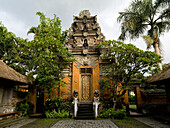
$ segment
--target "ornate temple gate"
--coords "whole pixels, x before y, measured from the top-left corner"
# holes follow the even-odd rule
[[[70,27],[66,37],[65,44],[64,44],[68,51],[72,53],[74,56],[75,61],[70,63],[66,61],[67,66],[64,70],[63,72],[64,76],[65,76],[63,80],[66,84],[65,87],[60,87],[60,92],[56,93],[58,92],[53,90],[52,97],[54,97],[58,95],[69,101],[73,100],[73,94],[74,92],[78,92],[78,101],[87,104],[94,101],[94,93],[97,89],[100,94],[101,91],[99,83],[99,81],[103,76],[102,71],[104,66],[105,66],[110,62],[106,59],[103,59],[102,56],[108,49],[107,47],[98,48],[98,44],[105,41],[105,37],[101,31],[101,29],[98,22],[97,21],[97,15],[93,16],[92,17],[90,13],[88,10],[84,10],[79,13],[79,16],[73,16],[73,22]]]
[[[99,51],[98,44],[101,42],[105,41],[105,37],[101,31],[101,29],[98,23],[97,22],[97,16],[91,16],[90,12],[87,10],[85,10],[80,12],[79,16],[74,16],[73,18],[73,22],[66,37],[65,47],[74,55],[75,61],[69,66],[70,68],[65,70],[65,76],[69,76],[70,85],[68,85],[66,89],[61,89],[61,93],[66,94],[69,98],[68,94],[70,94],[68,90],[71,90],[71,95],[70,95],[72,98],[74,90],[78,91],[78,98],[79,102],[83,102],[84,103],[89,102],[93,102],[94,97],[94,93],[95,89],[100,91],[99,80],[100,78],[99,65],[102,65],[101,55],[105,52],[103,49]],[[65,96],[60,95],[63,97]]]

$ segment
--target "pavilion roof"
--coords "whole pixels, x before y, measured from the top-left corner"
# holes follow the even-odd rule
[[[150,83],[161,83],[159,82],[164,83],[164,81],[170,80],[170,65],[163,70],[155,74],[147,79],[147,82]]]
[[[11,82],[15,82],[21,84],[29,84],[29,81],[27,77],[19,73],[7,65],[1,60],[0,61],[0,79],[5,80],[9,80]]]

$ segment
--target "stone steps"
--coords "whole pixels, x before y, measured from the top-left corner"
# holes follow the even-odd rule
[[[79,104],[78,108],[77,117],[74,119],[94,119],[95,117],[93,109],[93,104],[91,103],[89,104]]]

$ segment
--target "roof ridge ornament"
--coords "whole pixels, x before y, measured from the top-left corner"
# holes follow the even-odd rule
[[[91,15],[89,11],[90,10],[82,10],[84,11],[80,11],[79,16],[83,16],[82,17],[86,16],[90,16]]]

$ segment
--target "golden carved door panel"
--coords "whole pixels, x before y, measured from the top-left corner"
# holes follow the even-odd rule
[[[91,95],[91,91],[92,89],[91,86],[92,88],[91,84],[92,86],[91,81],[91,75],[81,75],[81,102],[90,102],[92,100]]]

